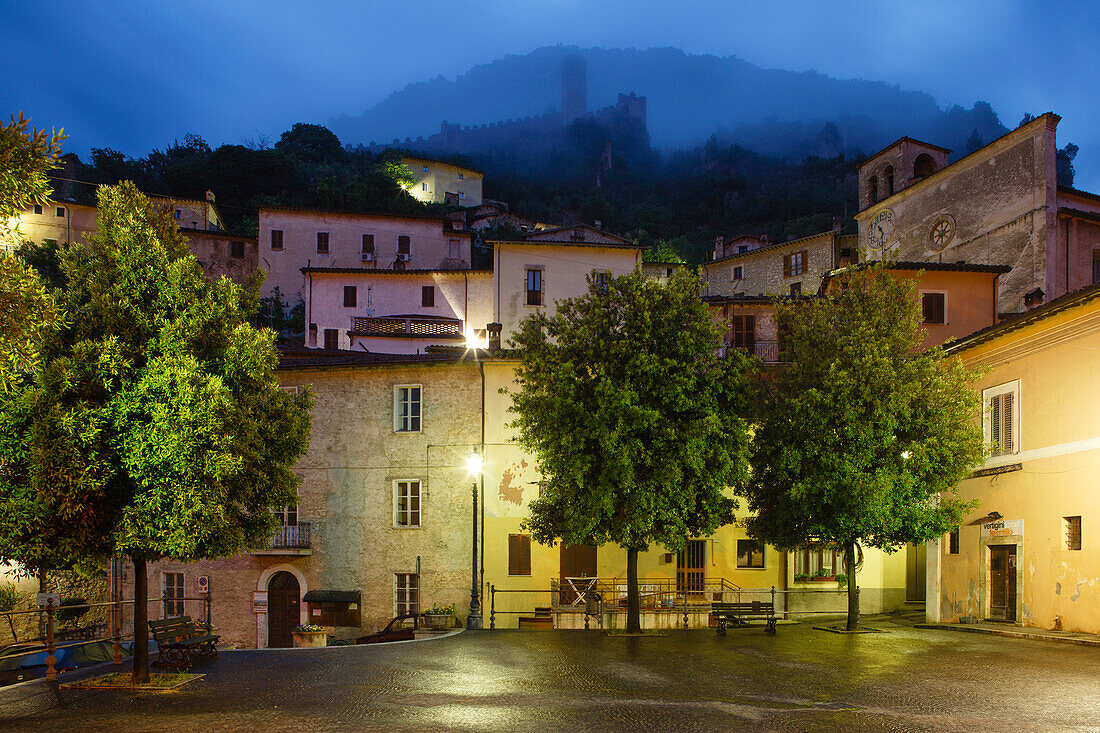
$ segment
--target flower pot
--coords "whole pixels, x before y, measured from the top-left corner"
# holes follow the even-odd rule
[[[453,616],[449,614],[424,614],[422,617],[426,628],[433,630],[444,630],[453,627]]]
[[[815,582],[835,582],[835,577],[831,576],[813,576],[811,580]]]
[[[327,646],[327,631],[306,632],[294,631],[292,632],[294,648],[304,648],[323,647]]]

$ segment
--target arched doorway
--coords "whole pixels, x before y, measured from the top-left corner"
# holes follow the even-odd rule
[[[292,573],[281,571],[272,576],[268,585],[268,637],[267,646],[273,648],[286,648],[293,646],[291,632],[300,622],[300,589],[298,581]]]

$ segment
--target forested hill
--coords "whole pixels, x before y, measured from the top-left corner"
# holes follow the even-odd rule
[[[471,126],[527,117],[560,109],[563,59],[574,54],[583,57],[587,70],[587,103],[589,111],[615,103],[618,94],[634,92],[647,97],[649,134],[655,147],[662,150],[695,147],[717,132],[721,141],[735,142],[755,151],[799,160],[807,154],[827,155],[875,150],[905,134],[960,151],[975,130],[985,142],[1007,132],[987,103],[978,102],[971,108],[941,109],[930,95],[878,81],[834,79],[819,73],[764,69],[738,58],[688,54],[676,49],[610,49],[555,46],[473,67],[452,80],[441,77],[410,85],[362,113],[333,119],[328,126],[347,144],[362,144],[438,134],[442,120]],[[829,149],[812,141],[828,125]]]

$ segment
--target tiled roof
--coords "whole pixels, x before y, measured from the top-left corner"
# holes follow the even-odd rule
[[[738,258],[743,258],[780,248],[790,246],[796,246],[824,236],[834,234],[833,230],[827,231],[793,240],[773,243],[753,249],[746,252],[735,253],[716,259],[703,262],[703,266],[726,261]]]
[[[492,269],[464,269],[460,268],[450,269],[411,269],[399,270],[384,268],[342,267],[303,267],[299,270],[306,274],[364,274],[397,275],[449,274],[492,274]]]
[[[578,242],[572,241],[520,239],[516,240],[502,239],[488,241],[492,244],[530,246],[568,246],[601,248],[631,249],[640,250],[641,248],[633,244],[624,244],[597,242]]]
[[[886,262],[884,268],[894,270],[954,271],[999,274],[1005,274],[1011,270],[1011,266],[999,265],[991,265],[961,262],[949,263],[911,261]],[[836,269],[827,273],[826,278],[831,277],[847,270],[855,270],[876,264],[879,261],[866,261],[858,264]]]
[[[280,360],[278,370],[307,369],[320,369],[332,367],[363,367],[387,365],[444,363],[470,360],[459,354],[385,354],[361,351],[352,351],[317,349],[310,349],[302,347],[284,347],[279,350]]]
[[[1065,186],[1058,186],[1058,192],[1070,195],[1077,196],[1097,201],[1100,201],[1100,195],[1071,187]]]
[[[463,166],[435,159],[412,155],[402,154],[401,156],[403,160],[408,160],[442,166],[463,172],[469,172],[481,176],[485,176],[484,172],[467,166]]]
[[[375,212],[363,212],[330,210],[311,208],[304,208],[281,206],[258,206],[257,212],[271,211],[304,214],[313,214],[380,218],[402,219],[420,221],[427,221],[444,222],[449,220],[444,217],[424,214],[402,214]]]

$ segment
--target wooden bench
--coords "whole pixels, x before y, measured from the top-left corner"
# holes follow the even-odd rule
[[[217,658],[216,644],[220,637],[209,633],[205,626],[193,622],[188,615],[164,620],[155,620],[147,622],[157,644],[158,656],[154,665],[181,668],[189,667],[194,656]]]
[[[770,601],[766,602],[756,600],[747,602],[734,602],[728,603],[716,602],[712,603],[712,613],[718,620],[718,633],[725,633],[727,626],[742,628],[749,626],[747,619],[756,618],[762,618],[766,620],[765,631],[772,634],[776,633],[776,618],[774,612],[774,602]]]

